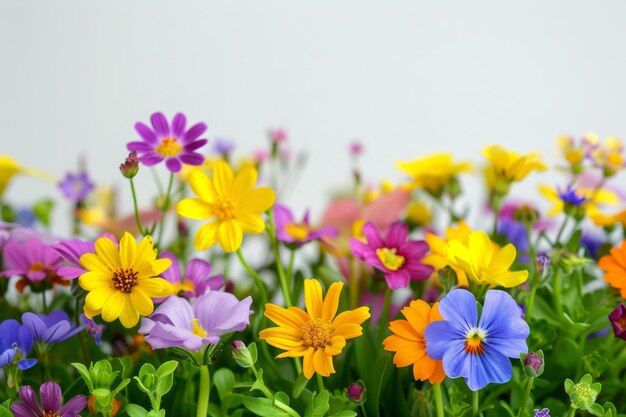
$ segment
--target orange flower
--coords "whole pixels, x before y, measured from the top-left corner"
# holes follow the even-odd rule
[[[605,281],[612,287],[620,290],[621,297],[626,299],[626,240],[624,240],[619,248],[615,247],[610,250],[610,254],[605,256],[600,259],[598,266],[606,272],[605,277]]]
[[[433,384],[442,382],[445,378],[442,361],[431,359],[426,352],[426,341],[424,337],[424,331],[431,322],[444,320],[438,310],[438,303],[434,304],[432,308],[424,300],[413,300],[408,307],[403,308],[401,312],[407,320],[395,320],[391,322],[389,328],[394,334],[383,340],[384,350],[396,352],[392,361],[396,367],[404,367],[413,364],[413,373],[415,380],[428,380]]]

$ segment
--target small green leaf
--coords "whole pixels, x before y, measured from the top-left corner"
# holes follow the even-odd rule
[[[245,396],[243,400],[244,406],[251,412],[259,416],[270,417],[290,417],[288,413],[279,409],[275,407],[272,400],[265,398],[261,398]]]
[[[306,387],[309,381],[304,375],[304,373],[300,373],[297,378],[293,386],[292,393],[293,398],[298,399],[301,394]]]
[[[112,392],[112,396],[114,396],[116,395],[124,388],[130,383],[130,378],[125,378],[127,379],[122,380],[118,385]]]
[[[168,393],[171,389],[173,385],[174,377],[172,373],[160,378],[157,383],[156,390],[157,397],[159,398],[163,396]]]
[[[110,397],[111,393],[112,392],[108,389],[104,388],[98,388],[90,392],[98,400],[104,403],[106,403],[107,399]]]
[[[258,352],[257,347],[255,342],[254,342],[247,346],[250,353],[252,359],[252,363],[255,364],[257,362],[258,356]]]
[[[3,406],[0,406],[0,417],[14,417],[13,413],[8,409]]]
[[[275,403],[278,401],[282,403],[282,404],[289,405],[290,401],[290,400],[289,396],[285,393],[281,391],[278,392],[277,391],[274,397]]]
[[[230,393],[226,393],[221,399],[222,405],[227,409],[228,409],[240,406],[243,403],[244,395],[240,394]]]
[[[84,380],[90,391],[94,389],[93,383],[89,370],[81,363],[76,363],[76,362],[71,364],[78,372]]]
[[[357,416],[357,413],[355,411],[347,410],[346,411],[342,411],[338,413],[333,414],[330,416],[328,417],[353,417]]]
[[[138,405],[134,404],[128,404],[125,408],[126,413],[131,417],[146,417],[148,413],[149,412],[142,407]]]
[[[33,213],[37,219],[45,226],[50,226],[50,221],[51,213],[54,207],[54,201],[51,199],[43,199],[36,202],[32,207]]]
[[[226,368],[220,368],[215,372],[213,377],[213,381],[217,389],[220,400],[227,394],[231,392],[236,381],[235,379],[235,375],[230,369]]]
[[[587,410],[591,414],[599,417],[603,417],[605,413],[605,411],[601,405],[597,403],[593,403]]]
[[[178,362],[173,360],[164,363],[160,366],[156,372],[157,376],[160,378],[174,373],[178,366]]]
[[[262,391],[262,387],[264,386],[263,375],[263,369],[259,369],[257,373],[258,375],[258,379],[255,381],[250,389],[250,391],[257,390]]]
[[[323,417],[329,409],[329,395],[328,391],[324,390],[318,394],[313,396],[312,400],[307,407],[305,411],[305,417]]]

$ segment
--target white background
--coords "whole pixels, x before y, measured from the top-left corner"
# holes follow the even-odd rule
[[[447,150],[461,159],[482,160],[479,151],[486,144],[497,142],[523,152],[539,149],[549,156],[554,150],[554,138],[561,133],[582,134],[591,131],[625,138],[626,3],[619,1],[488,1],[456,2],[396,1],[392,2],[334,1],[297,2],[291,1],[18,1],[0,0],[0,153],[59,176],[75,168],[79,153],[86,155],[92,176],[100,182],[126,186],[117,169],[126,152],[124,143],[137,139],[132,125],[160,109],[170,117],[179,110],[186,113],[190,121],[204,121],[209,125],[208,138],[225,137],[236,139],[240,153],[265,146],[267,127],[284,126],[289,131],[293,148],[309,150],[309,166],[289,201],[300,209],[309,206],[319,215],[331,186],[348,181],[350,168],[346,150],[349,140],[359,137],[368,149],[363,160],[369,180],[402,178],[393,168],[393,161]],[[7,191],[7,199],[24,205],[43,195],[58,195],[53,186],[28,178],[18,178]],[[123,200],[128,202],[128,190],[123,188]]]

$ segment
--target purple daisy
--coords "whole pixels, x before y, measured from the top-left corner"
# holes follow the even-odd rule
[[[85,200],[94,187],[94,183],[90,181],[86,172],[82,172],[77,174],[69,173],[58,183],[58,185],[64,196],[71,201],[77,202]]]
[[[222,334],[235,331],[242,331],[249,325],[250,307],[253,299],[249,296],[240,302],[233,294],[217,291],[210,291],[199,297],[191,303],[186,299],[175,296],[171,296],[160,305],[150,317],[143,319],[138,333],[147,335],[146,340],[154,350],[177,346],[193,351],[197,351],[207,344],[213,344],[218,343]]]
[[[391,225],[384,240],[372,222],[367,222],[363,227],[363,232],[366,239],[366,243],[354,238],[350,238],[350,248],[354,256],[381,271],[384,275],[388,285],[391,289],[406,288],[411,280],[426,280],[434,271],[432,266],[420,262],[430,248],[426,242],[408,240],[409,232],[408,227],[403,221],[397,221]]]
[[[201,165],[204,160],[203,155],[195,151],[207,143],[207,139],[197,139],[208,129],[204,123],[198,123],[186,130],[186,117],[181,112],[175,115],[170,126],[163,113],[157,112],[151,116],[152,129],[139,121],[135,125],[135,129],[144,141],[129,142],[126,147],[130,151],[136,151],[140,154],[139,159],[145,166],[153,166],[164,160],[169,171],[174,172],[180,172],[182,164],[195,165]]]
[[[74,397],[61,406],[62,398],[62,392],[60,387],[57,383],[49,381],[42,384],[40,388],[41,407],[39,404],[34,390],[29,386],[24,386],[20,387],[19,394],[20,400],[12,404],[9,408],[15,417],[37,417],[46,416],[65,417],[77,417],[82,410],[87,406],[87,398],[81,394]]]
[[[512,366],[509,358],[519,358],[520,354],[528,351],[526,340],[530,332],[528,324],[522,319],[520,310],[514,299],[506,292],[499,290],[487,290],[481,316],[479,321],[476,299],[472,293],[464,289],[453,289],[439,304],[439,311],[444,320],[430,323],[425,329],[426,351],[430,358],[443,361],[443,367],[447,376],[451,378],[463,377],[471,391],[480,390],[490,383],[506,383],[512,378]]]
[[[37,284],[41,283],[45,280],[52,284],[68,285],[68,282],[62,279],[57,275],[57,271],[61,264],[62,260],[60,256],[53,250],[51,246],[45,244],[38,239],[30,236],[25,242],[20,242],[16,240],[11,240],[4,246],[3,251],[5,267],[1,274],[7,277],[16,276],[21,276],[22,278],[16,285],[18,291],[22,292],[27,285]]]
[[[61,310],[56,310],[47,315],[30,313],[32,312],[27,312],[22,315],[22,322],[32,333],[35,342],[40,342],[46,344],[58,343],[70,338],[83,330],[82,326],[79,327],[72,324],[67,314]]]
[[[324,239],[338,236],[338,229],[328,226],[317,229],[311,228],[308,209],[299,223],[295,221],[292,211],[287,207],[280,204],[276,204],[273,209],[276,228],[276,235],[278,240],[289,244],[293,244],[300,246],[310,241],[315,240],[328,244]]]
[[[52,245],[51,248],[55,252],[65,261],[66,265],[59,268],[58,267],[57,274],[63,278],[72,279],[76,278],[88,271],[82,267],[79,260],[82,255],[86,253],[95,253],[95,243],[92,241],[86,241],[79,239],[67,239]],[[102,233],[97,237],[107,237],[110,239],[117,245],[117,239],[112,235],[108,233]]]
[[[10,319],[0,322],[0,368],[3,368],[17,360],[17,367],[21,370],[29,369],[37,363],[37,359],[28,359],[27,356],[31,349],[34,342],[32,332],[25,326],[19,324],[16,320]]]
[[[172,283],[174,287],[174,294],[181,294],[186,297],[199,297],[209,290],[220,290],[224,285],[224,279],[222,275],[211,276],[212,267],[211,264],[201,259],[196,258],[189,261],[186,268],[185,274],[182,274],[180,265],[177,258],[170,252],[163,252],[160,257],[170,259],[172,262],[171,266],[161,274],[161,277]]]

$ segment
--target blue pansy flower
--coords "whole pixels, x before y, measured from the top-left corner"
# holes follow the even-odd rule
[[[17,362],[17,367],[21,370],[25,370],[32,367],[37,363],[37,359],[32,359],[26,358],[32,347],[33,343],[33,333],[25,326],[20,325],[16,320],[9,319],[0,323],[0,368],[3,368],[15,361]]]
[[[49,344],[61,342],[70,338],[81,331],[83,327],[76,326],[72,324],[67,314],[61,310],[56,310],[47,315],[39,314],[29,312],[22,314],[22,320],[24,324],[32,333],[34,341]]]
[[[479,321],[476,299],[472,293],[463,289],[454,289],[439,303],[439,311],[444,320],[431,323],[425,331],[427,353],[431,358],[443,360],[443,365],[446,375],[451,378],[463,377],[471,390],[476,392],[490,383],[506,383],[512,378],[512,366],[509,358],[519,358],[520,354],[528,351],[526,340],[530,332],[528,324],[522,319],[520,310],[514,299],[506,292],[499,290],[488,290],[481,316]]]

